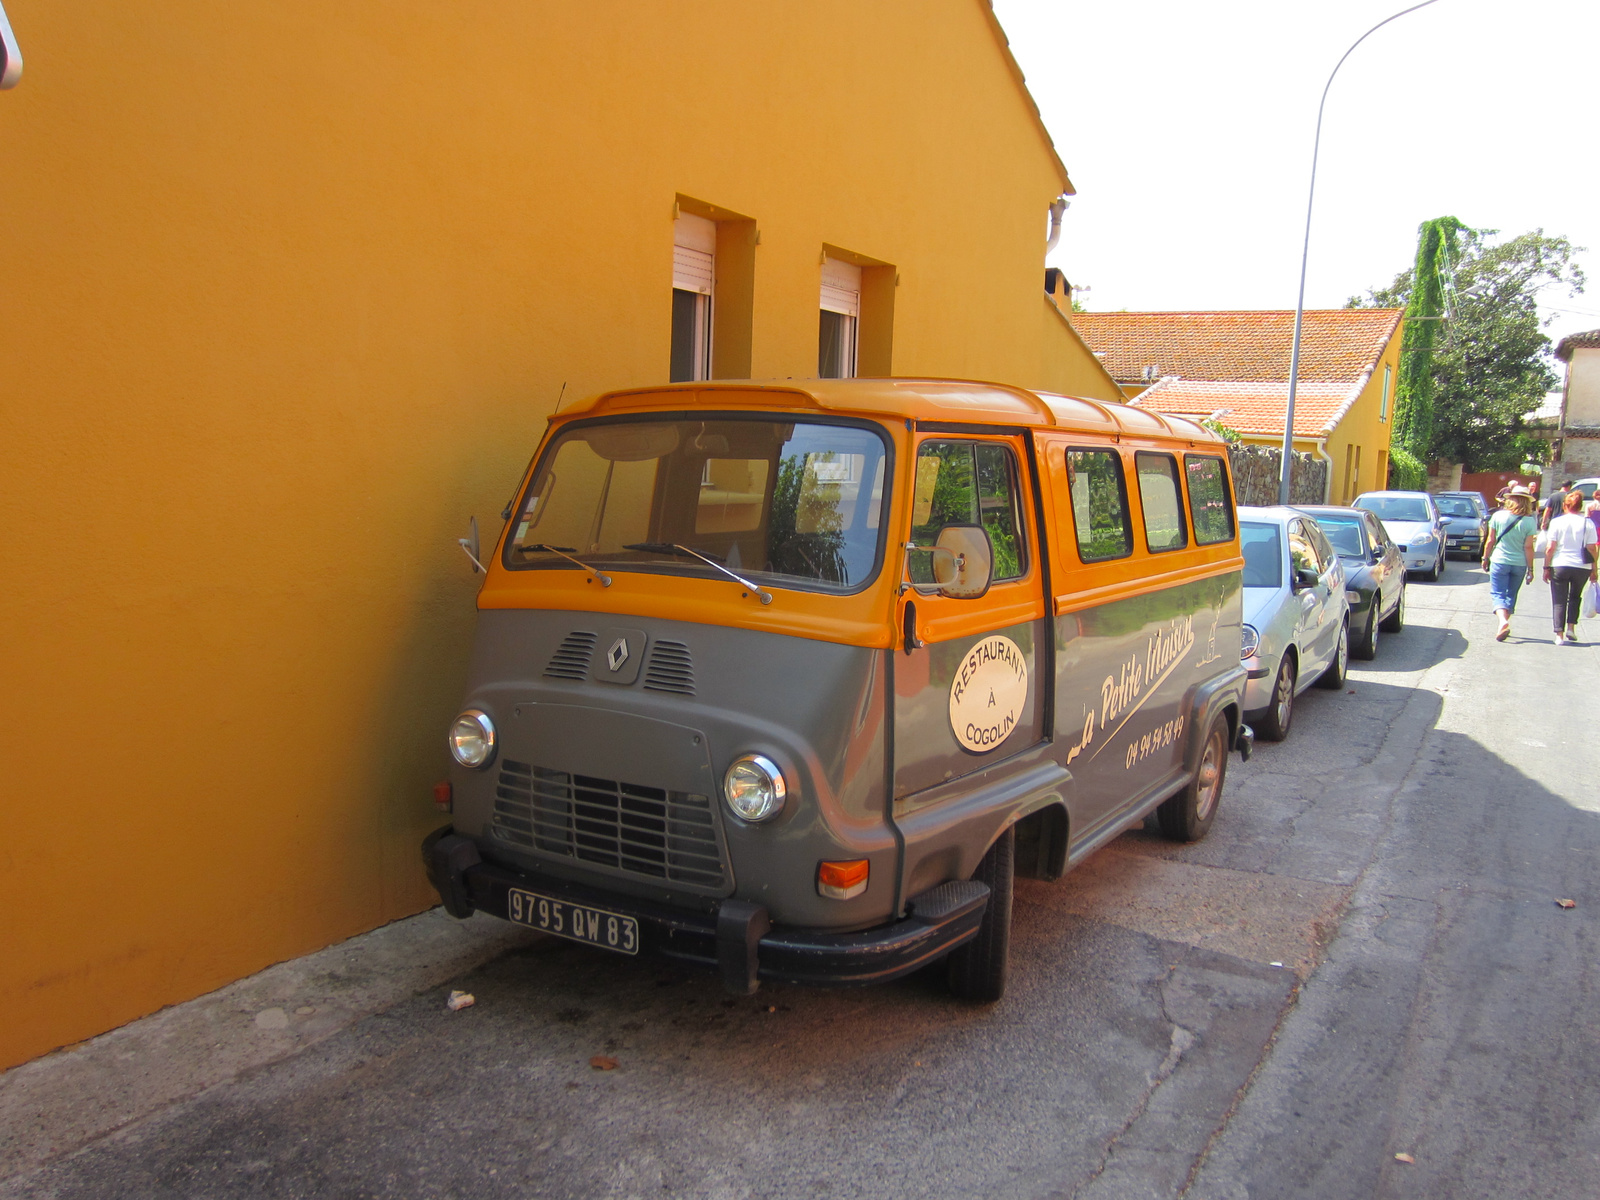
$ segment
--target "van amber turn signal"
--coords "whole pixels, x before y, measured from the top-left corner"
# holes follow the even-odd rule
[[[869,872],[869,861],[865,859],[845,861],[824,861],[819,863],[817,878],[817,889],[819,894],[826,897],[844,900],[860,895],[866,890]]]

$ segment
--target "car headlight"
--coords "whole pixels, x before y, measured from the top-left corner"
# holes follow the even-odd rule
[[[735,815],[746,822],[761,822],[776,816],[782,809],[787,793],[787,786],[781,770],[769,759],[761,755],[743,755],[732,763],[725,774],[724,789],[726,802]]]
[[[1260,639],[1259,632],[1252,626],[1244,623],[1241,630],[1241,659],[1252,657],[1258,652]]]
[[[1410,544],[1414,548],[1432,545],[1436,539],[1432,533],[1425,533],[1413,538]]]
[[[451,754],[458,763],[469,768],[480,768],[486,766],[493,758],[496,747],[496,734],[493,722],[483,711],[470,709],[460,714],[452,724],[447,738]]]

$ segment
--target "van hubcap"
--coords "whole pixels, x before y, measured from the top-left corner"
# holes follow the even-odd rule
[[[1221,772],[1221,763],[1224,750],[1222,736],[1218,733],[1209,738],[1197,777],[1196,819],[1202,821],[1208,818],[1217,802]]]

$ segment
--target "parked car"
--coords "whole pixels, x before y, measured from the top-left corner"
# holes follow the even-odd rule
[[[1600,478],[1588,477],[1574,481],[1574,488],[1582,493],[1586,503],[1592,500],[1596,491],[1600,486]]]
[[[1318,506],[1301,509],[1313,516],[1344,564],[1352,633],[1350,655],[1367,661],[1375,657],[1380,632],[1397,633],[1403,628],[1406,574],[1401,554],[1379,520],[1369,511],[1348,507]]]
[[[1332,690],[1343,686],[1349,651],[1349,614],[1344,565],[1313,517],[1293,507],[1240,507],[1238,511],[1242,553],[1245,560],[1241,658],[1247,671],[1245,699],[1246,719],[1262,738],[1281,742],[1289,733],[1295,697],[1313,683]]]
[[[1353,507],[1365,509],[1377,516],[1402,555],[1407,570],[1421,574],[1430,581],[1436,581],[1443,569],[1446,549],[1441,515],[1433,496],[1426,492],[1408,491],[1376,491],[1358,496],[1352,503]]]
[[[1480,556],[1487,536],[1488,514],[1487,507],[1481,494],[1477,492],[1455,491],[1438,493],[1434,499],[1441,514],[1441,522],[1445,527],[1445,547],[1447,556],[1452,552],[1471,558]]]

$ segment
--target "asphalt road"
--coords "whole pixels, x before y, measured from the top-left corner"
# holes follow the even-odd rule
[[[1347,691],[1304,693],[1289,741],[1231,765],[1221,812],[1208,840],[1183,848],[1135,830],[1057,885],[1019,880],[1012,989],[988,1009],[952,1002],[932,975],[860,992],[767,987],[753,999],[726,999],[713,978],[546,941],[504,956],[450,985],[476,994],[476,1007],[450,1014],[442,988],[401,1003],[291,1057],[221,1085],[0,1189],[0,1197],[899,1197],[1559,1197],[1600,1197],[1600,1027],[1595,1018],[1600,815],[1593,718],[1596,648],[1551,645],[1545,589],[1528,592],[1511,641],[1494,644],[1483,574],[1452,563],[1442,584],[1411,584],[1407,631],[1384,639],[1374,664],[1354,664]]]

